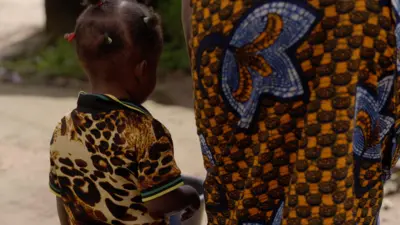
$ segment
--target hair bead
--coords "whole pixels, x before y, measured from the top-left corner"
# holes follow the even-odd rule
[[[70,34],[65,34],[64,36],[64,40],[65,38],[68,42],[72,42],[76,37],[76,34],[74,33],[68,33]]]
[[[157,26],[159,22],[159,18],[154,14],[150,16],[147,16],[143,17],[143,21],[148,27],[153,28]]]
[[[105,33],[104,35],[104,39],[106,44],[112,44],[113,40],[108,34],[109,33]]]
[[[102,6],[106,1],[107,0],[85,0],[83,3],[83,5],[92,5],[98,7]]]
[[[96,6],[101,7],[105,2],[105,0],[99,0],[97,4],[96,5]]]

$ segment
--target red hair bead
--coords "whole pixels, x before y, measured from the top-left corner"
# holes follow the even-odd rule
[[[69,42],[71,42],[75,39],[76,35],[75,33],[71,33],[69,34],[65,34],[64,38]]]

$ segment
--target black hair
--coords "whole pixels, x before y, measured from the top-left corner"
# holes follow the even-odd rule
[[[108,59],[111,63],[115,64],[124,60],[135,60],[138,62],[144,60],[151,62],[158,59],[162,50],[163,42],[160,17],[147,5],[150,1],[142,0],[87,0],[83,3],[88,6],[78,19],[75,31],[76,35],[76,46],[78,56],[85,66],[87,70],[91,70],[91,63],[101,61],[102,65],[106,63]],[[101,65],[93,65],[97,67]]]

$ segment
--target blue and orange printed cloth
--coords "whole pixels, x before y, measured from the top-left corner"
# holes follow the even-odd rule
[[[208,176],[205,183],[208,224],[255,225],[328,225],[332,224],[361,225],[373,225],[379,223],[379,212],[383,195],[383,186],[399,156],[398,137],[400,121],[399,88],[400,63],[396,49],[400,47],[400,0],[192,0],[192,37],[190,41],[194,85],[196,121]]]

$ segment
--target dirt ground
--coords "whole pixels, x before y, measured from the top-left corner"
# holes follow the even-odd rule
[[[77,90],[44,87],[18,86],[0,84],[0,216],[0,225],[58,225],[55,204],[55,198],[48,190],[48,182],[49,152],[48,147],[51,133],[55,125],[62,116],[75,106],[76,102]],[[204,173],[198,140],[196,133],[191,97],[192,95],[190,78],[175,77],[173,82],[161,82],[152,98],[146,105],[153,114],[170,129],[175,143],[177,161],[182,170],[193,176],[203,177]],[[0,0],[0,53],[8,46],[26,37],[41,28],[44,21],[43,0]],[[397,225],[400,214],[400,194],[386,198],[394,204],[388,209],[381,212],[382,225]]]

